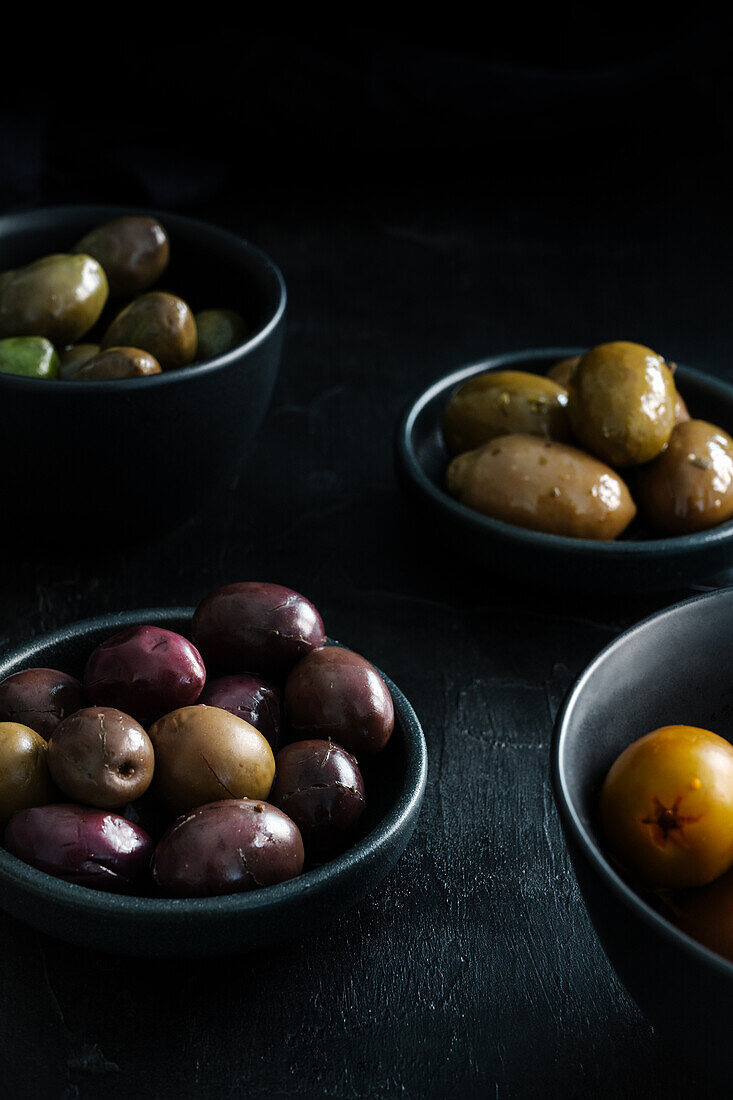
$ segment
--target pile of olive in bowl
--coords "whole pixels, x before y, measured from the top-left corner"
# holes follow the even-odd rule
[[[125,214],[91,229],[65,253],[53,253],[0,275],[0,372],[40,379],[95,381],[141,378],[216,358],[240,345],[250,334],[248,325],[238,312],[222,308],[207,309],[194,314],[184,299],[166,289],[151,289],[167,271],[171,251],[168,233],[157,217]]]
[[[0,683],[0,818],[6,820],[4,839],[6,850],[33,867],[66,881],[103,890],[175,898],[200,898],[247,892],[292,880],[306,868],[327,862],[353,844],[371,792],[361,769],[390,742],[396,716],[392,696],[382,677],[369,662],[348,649],[328,644],[319,612],[304,596],[278,585],[244,581],[215,590],[200,603],[192,619],[191,639],[152,623],[129,627],[102,642],[88,655],[82,680],[51,668],[29,668],[14,673]]]

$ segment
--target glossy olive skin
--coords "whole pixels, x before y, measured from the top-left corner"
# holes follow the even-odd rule
[[[148,873],[153,850],[153,842],[143,829],[112,812],[69,804],[57,804],[24,810],[13,817],[5,830],[5,845],[13,855],[42,871],[70,882],[92,888],[113,891],[127,891],[139,885]]]
[[[18,336],[0,340],[0,373],[5,373],[40,379],[56,379],[59,374],[59,357],[53,345],[45,337],[31,336]]]
[[[568,357],[557,362],[547,373],[547,377],[561,386],[566,389],[576,370],[581,357],[575,356],[573,357]]]
[[[664,359],[647,347],[624,341],[618,341],[596,346],[583,355],[568,384],[570,422],[577,439],[595,455],[612,466],[625,467],[642,464],[654,458],[667,446],[675,421],[676,391],[672,374]]]
[[[296,665],[287,680],[285,690],[285,706],[291,728],[300,737],[332,740],[358,757],[383,750],[394,729],[394,706],[389,690],[376,669],[360,655],[342,647],[325,646],[313,650]]]
[[[60,352],[60,362],[59,377],[66,381],[74,378],[78,370],[100,352],[100,345],[91,343],[71,344]]]
[[[671,902],[672,918],[679,928],[705,946],[733,962],[733,871],[729,870],[710,884],[675,895]]]
[[[9,818],[18,811],[47,803],[55,796],[48,766],[48,747],[46,741],[29,727],[15,722],[2,721],[0,725],[0,820]]]
[[[282,748],[276,759],[276,776],[269,800],[291,818],[299,828],[307,851],[317,855],[333,851],[343,843],[358,822],[365,808],[365,791],[363,778],[355,757],[332,741],[312,739],[293,743]]]
[[[0,293],[0,336],[43,336],[57,346],[76,342],[92,327],[99,318],[108,296],[108,283],[103,269],[95,259],[86,255],[53,254],[14,272],[12,278],[5,282]]]
[[[677,390],[676,396],[675,413],[675,426],[690,420],[691,417],[685,401]]]
[[[630,876],[649,887],[674,889],[703,885],[723,874],[733,863],[733,745],[710,731],[688,726],[667,726],[649,733],[626,748],[611,767],[603,783],[599,803],[600,825],[608,850]]]
[[[145,724],[172,711],[197,702],[205,682],[206,671],[201,655],[189,640],[172,631],[154,625],[141,625],[124,629],[100,644],[89,656],[84,675],[84,689],[88,701],[96,705],[116,707]]]
[[[272,684],[260,677],[249,674],[224,676],[207,682],[199,698],[200,703],[226,710],[252,725],[265,737],[273,751],[277,751],[280,741],[282,717],[282,710],[279,692]]]
[[[283,812],[266,802],[244,798],[224,800],[201,806],[179,819],[163,837],[156,848],[153,861],[153,879],[164,893],[175,896],[196,897],[246,892],[292,879],[301,873],[304,860],[303,842],[297,827]]]
[[[122,216],[93,229],[81,239],[74,250],[93,256],[103,267],[108,278],[110,293],[113,297],[138,294],[147,289],[162,275],[169,261],[170,249],[168,236],[164,228],[155,218],[147,216]]]
[[[547,377],[519,371],[491,371],[475,377],[464,383],[451,398],[443,416],[442,429],[448,451],[454,455],[474,449],[497,437],[517,432],[565,441],[571,437],[567,415],[567,392]]]
[[[144,729],[130,716],[115,708],[98,706],[81,709],[64,720],[53,733],[48,746],[48,762],[52,778],[61,791],[73,800],[102,809],[117,809],[142,796],[149,787],[153,777],[154,759],[152,744]]]
[[[187,812],[206,803],[229,798],[245,798],[264,799],[269,795],[275,772],[274,755],[266,739],[250,724],[223,709],[202,705],[182,707],[159,719],[148,731],[154,747],[156,763],[155,792],[168,808],[177,813]]]
[[[733,514],[733,439],[723,430],[701,420],[688,420],[675,427],[667,450],[639,472],[637,480],[637,495],[642,509],[657,531],[668,535],[682,535],[716,526],[730,519]]]
[[[461,503],[480,513],[510,524],[546,533],[584,539],[612,540],[623,532],[636,514],[636,507],[625,483],[615,471],[579,449],[533,436],[517,434],[496,439],[482,447],[452,459],[446,475],[447,488]]]
[[[163,291],[153,291],[138,297],[120,312],[107,329],[101,344],[102,350],[114,347],[133,347],[149,352],[157,361],[163,371],[179,368],[192,362],[196,356],[197,346],[197,333],[193,315],[189,307],[181,298]]]
[[[248,335],[248,327],[243,318],[233,311],[224,309],[212,309],[195,313],[195,319],[198,336],[197,360],[201,362],[212,359],[223,354],[242,343]]]
[[[279,585],[262,582],[241,582],[222,587],[208,594],[197,608],[193,618],[192,637],[208,665],[226,672],[251,672],[276,681],[283,680],[295,663],[310,650],[325,643],[325,633],[321,617],[312,603],[299,593]]]
[[[114,380],[144,377],[161,373],[161,366],[152,354],[137,348],[127,347],[113,347],[99,353],[78,368],[73,378],[74,381]]]
[[[0,682],[0,720],[14,721],[29,726],[44,739],[48,739],[62,720],[83,706],[82,686],[77,679],[60,671],[44,668],[31,668],[12,674]]]

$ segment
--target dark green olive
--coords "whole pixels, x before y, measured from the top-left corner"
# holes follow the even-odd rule
[[[111,295],[115,297],[138,294],[145,290],[157,280],[166,268],[169,260],[169,241],[166,231],[157,219],[147,216],[125,216],[96,227],[83,237],[74,250],[93,256],[103,267],[107,276]]]
[[[98,344],[83,343],[70,345],[62,350],[60,354],[60,363],[59,376],[64,380],[71,380],[79,369],[99,352],[100,348]]]
[[[124,346],[142,349],[154,356],[163,370],[174,369],[188,364],[195,358],[197,347],[197,332],[194,318],[189,306],[180,298],[164,291],[154,291],[137,298],[118,314],[109,327],[102,341],[102,349]]]
[[[220,356],[243,342],[248,334],[248,327],[242,317],[233,311],[224,309],[212,309],[199,312],[195,316],[198,338],[197,359],[201,362]]]
[[[95,259],[87,255],[53,254],[15,271],[4,281],[0,290],[0,336],[43,336],[58,346],[76,342],[94,325],[101,313],[108,296],[108,283],[103,269]]]
[[[41,379],[56,379],[59,374],[59,357],[50,341],[42,337],[29,336],[31,337],[13,337],[0,340],[0,373],[12,374]]]
[[[161,373],[161,368],[154,356],[144,350],[132,347],[114,347],[102,351],[82,365],[73,377],[73,381],[91,381],[136,378]]]

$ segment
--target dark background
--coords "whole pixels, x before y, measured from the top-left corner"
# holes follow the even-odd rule
[[[622,628],[675,597],[614,601],[541,591],[466,567],[405,516],[391,467],[391,435],[402,403],[433,378],[466,361],[517,348],[631,339],[731,380],[730,52],[727,25],[713,10],[697,9],[648,29],[628,20],[593,26],[582,13],[518,16],[481,34],[444,23],[416,34],[239,32],[224,22],[179,33],[155,17],[63,50],[53,35],[33,46],[34,79],[28,79],[28,58],[7,50],[0,124],[0,202],[4,211],[55,201],[107,200],[180,209],[235,229],[270,253],[283,270],[291,297],[281,378],[251,461],[224,509],[203,505],[200,516],[159,543],[129,545],[123,517],[115,532],[95,528],[80,548],[27,537],[3,516],[0,645],[105,610],[197,601],[214,584],[249,578],[271,579],[305,591],[321,608],[329,632],[377,661],[406,692],[423,720],[431,758],[427,796],[415,837],[393,874],[364,903],[319,935],[267,952],[212,963],[160,964],[97,956],[51,941],[0,915],[0,1089],[11,1097],[248,1096],[255,1097],[682,1096],[707,1087],[655,1037],[611,973],[586,917],[565,853],[547,779],[551,723],[564,691],[593,654]]]

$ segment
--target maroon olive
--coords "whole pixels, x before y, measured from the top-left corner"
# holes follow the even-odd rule
[[[384,681],[375,668],[361,656],[345,648],[329,646],[315,649],[300,661],[288,678],[285,690],[285,706],[291,727],[298,734],[333,740],[357,756],[382,750],[392,734],[394,723],[393,701]]]
[[[10,821],[5,831],[5,845],[10,852],[25,862],[47,873],[74,883],[104,890],[128,890],[139,882],[148,870],[153,849],[152,841],[145,831],[117,814],[70,804],[37,807],[19,812]]]
[[[27,726],[47,740],[61,721],[83,705],[81,684],[75,678],[57,670],[45,668],[31,668],[10,675],[0,683],[0,720],[14,721]]]
[[[276,884],[301,874],[304,860],[302,837],[294,822],[278,809],[262,800],[232,799],[204,805],[179,818],[158,844],[153,859],[153,879],[165,893],[181,896],[211,896],[247,891]]]
[[[357,823],[365,807],[365,793],[363,779],[356,759],[339,745],[327,740],[307,740],[286,745],[276,757],[276,777],[270,796],[272,802],[291,817],[300,830],[308,851],[324,852],[332,850]]]
[[[146,732],[133,718],[119,710],[109,707],[90,707],[78,711],[63,721],[56,729],[49,742],[49,770],[54,781],[63,793],[77,801],[103,809],[116,809],[141,796],[151,784],[154,768],[153,746]]]
[[[276,688],[266,680],[250,674],[224,676],[207,682],[197,703],[224,709],[254,726],[268,741],[273,751],[277,751],[280,740],[281,712],[280,695]]]
[[[153,625],[141,625],[128,628],[114,635],[95,649],[88,660],[84,677],[84,687],[88,701],[96,705],[116,707],[146,724],[173,710],[195,703],[204,685],[206,672],[201,656],[191,642],[177,633]]]
[[[193,638],[208,663],[226,672],[251,672],[279,681],[285,677],[298,660],[313,648],[324,644],[325,636],[322,619],[313,604],[297,592],[279,585],[261,582],[243,582],[225,586],[210,593],[197,607],[193,621]]]

